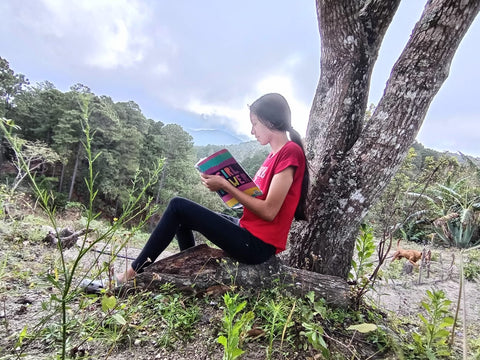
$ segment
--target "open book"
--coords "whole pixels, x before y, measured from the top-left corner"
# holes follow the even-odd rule
[[[195,166],[201,173],[222,175],[233,185],[244,192],[252,196],[258,196],[263,195],[261,191],[251,178],[234,158],[227,149],[222,149],[207,157],[199,161]],[[233,196],[222,190],[217,191],[217,192],[225,203],[225,204],[231,208],[238,208],[242,206]]]

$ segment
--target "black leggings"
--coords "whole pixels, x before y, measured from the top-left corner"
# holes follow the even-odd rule
[[[180,250],[184,250],[195,245],[193,231],[198,231],[213,243],[222,249],[230,256],[241,263],[252,264],[259,264],[269,259],[275,252],[275,247],[262,241],[240,226],[236,218],[214,212],[192,201],[175,196],[170,202],[161,219],[140,254],[132,264],[132,268],[139,273],[145,267],[152,263],[167,248],[176,234]]]

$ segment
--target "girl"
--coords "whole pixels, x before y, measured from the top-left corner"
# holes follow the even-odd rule
[[[214,212],[200,205],[186,199],[177,197],[171,200],[160,221],[140,254],[128,270],[118,276],[118,282],[125,282],[131,279],[146,266],[153,262],[170,243],[176,234],[180,250],[184,250],[195,245],[192,231],[198,231],[233,258],[240,262],[250,264],[259,264],[285,249],[288,235],[293,218],[306,220],[305,205],[309,179],[304,151],[300,135],[291,127],[291,111],[285,98],[279,94],[271,93],[261,97],[250,106],[251,133],[263,145],[270,144],[271,152],[255,175],[254,180],[264,194],[257,198],[249,196],[233,186],[223,176],[202,174],[201,181],[211,191],[224,190],[237,199],[245,208],[241,220]]]

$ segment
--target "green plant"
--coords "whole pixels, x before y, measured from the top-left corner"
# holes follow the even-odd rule
[[[9,193],[8,193],[6,185],[2,184],[0,184],[0,219],[4,217],[6,214],[6,210],[5,212],[9,199]]]
[[[437,235],[443,243],[460,248],[466,248],[475,245],[472,241],[472,237],[479,226],[480,196],[475,188],[470,186],[467,181],[466,177],[454,183],[445,185],[441,184],[437,184],[426,194],[409,193],[413,196],[417,197],[425,201],[434,217],[433,224],[433,228]]]
[[[321,319],[326,317],[328,310],[323,299],[315,302],[315,296],[313,292],[309,292],[306,296],[307,304],[303,308],[302,315],[303,319],[302,324],[303,329],[299,334],[305,337],[310,345],[315,349],[320,351],[324,357],[329,358],[330,352],[324,338],[325,332],[323,326],[319,323]]]
[[[374,241],[373,234],[373,228],[366,224],[362,224],[360,228],[360,232],[356,239],[355,247],[357,252],[357,260],[353,259],[351,263],[352,267],[351,271],[349,275],[349,279],[356,281],[360,286],[369,281],[367,276],[371,271],[373,267],[373,262],[371,258],[376,248]]]
[[[391,238],[389,242],[386,237],[383,237],[378,244],[375,244],[373,234],[373,227],[369,226],[366,224],[361,224],[359,235],[357,236],[355,246],[357,252],[356,257],[351,260],[352,267],[349,275],[349,279],[353,285],[351,289],[352,293],[352,297],[354,300],[355,308],[358,309],[362,303],[362,300],[364,296],[373,286],[378,276],[380,269],[386,258],[390,244],[387,248],[387,243],[391,243]],[[372,256],[374,253],[377,249],[377,264],[374,268],[374,263]]]
[[[157,344],[163,347],[168,347],[173,345],[178,340],[188,340],[194,337],[194,327],[200,316],[200,312],[196,303],[191,303],[187,306],[181,294],[175,293],[174,294],[166,295],[161,294],[157,295],[153,298],[155,312],[156,312],[161,320],[160,330],[161,332],[158,337]]]
[[[248,303],[245,301],[240,302],[238,298],[240,294],[236,294],[232,298],[228,292],[223,297],[225,306],[223,319],[222,320],[222,325],[225,335],[220,335],[217,340],[224,348],[223,360],[234,360],[244,353],[240,346],[245,332],[249,330],[254,319],[254,314],[252,310],[242,314],[238,320],[238,316]]]
[[[440,356],[450,356],[451,352],[448,346],[448,340],[450,332],[447,328],[453,326],[454,322],[449,309],[451,301],[446,298],[444,291],[440,290],[426,291],[427,298],[420,303],[427,314],[418,314],[421,322],[420,332],[415,332],[412,334],[414,342],[408,347],[420,358],[424,358],[433,359]]]
[[[150,200],[141,205],[147,189],[157,181],[163,164],[159,162],[155,170],[145,182],[137,175],[133,180],[128,199],[119,218],[106,231],[99,233],[94,241],[89,242],[86,235],[91,231],[93,221],[100,216],[100,213],[94,213],[94,203],[97,193],[95,186],[96,175],[93,166],[100,154],[93,155],[91,146],[93,137],[89,123],[91,96],[87,94],[82,94],[80,103],[82,126],[85,139],[83,143],[88,165],[88,170],[85,182],[89,196],[86,208],[86,216],[85,233],[77,254],[73,261],[67,261],[62,242],[58,240],[59,264],[54,266],[52,273],[46,276],[55,290],[50,297],[52,314],[48,314],[39,322],[42,327],[51,319],[59,319],[59,327],[53,326],[60,329],[57,333],[61,340],[61,344],[58,352],[59,358],[65,359],[68,353],[67,347],[71,344],[71,330],[75,315],[70,312],[70,304],[80,291],[74,280],[79,275],[81,281],[88,274],[77,274],[80,267],[81,260],[100,242],[111,243],[114,234],[122,225],[136,218],[141,214],[147,214],[135,227],[131,228],[129,232],[134,233],[144,224],[155,209],[150,206]],[[28,159],[23,158],[21,149],[22,143],[11,133],[15,126],[11,121],[3,119],[0,122],[0,129],[15,152],[18,166],[22,173],[22,178],[29,179],[33,190],[37,197],[40,205],[48,217],[53,228],[57,232],[56,237],[60,239],[56,218],[56,209],[50,193],[40,185],[31,169]],[[91,275],[96,278],[104,271],[110,274],[108,270],[110,265],[106,262],[103,267]],[[125,243],[119,244],[111,244],[118,254]]]
[[[293,308],[294,310],[295,302],[290,308],[288,300],[283,297],[279,297],[276,302],[274,299],[269,299],[257,307],[259,311],[259,315],[266,324],[265,327],[268,338],[268,345],[266,358],[271,359],[273,352],[273,343],[274,339],[281,335],[283,340],[287,327],[292,325],[291,318],[291,308]]]
[[[480,251],[476,250],[477,251],[470,251],[467,253],[468,255],[464,264],[463,273],[464,271],[464,278],[467,280],[473,281],[479,278],[480,276]]]
[[[472,339],[471,338],[469,342],[473,357],[472,359],[479,360],[480,358],[480,338],[476,337]]]

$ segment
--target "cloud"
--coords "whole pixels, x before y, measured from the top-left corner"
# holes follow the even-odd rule
[[[33,2],[31,7],[23,7],[21,12],[17,14],[17,21],[30,33],[41,42],[43,46],[51,47],[56,54],[62,56],[62,60],[80,66],[78,59],[82,60],[86,65],[102,69],[127,68],[142,61],[151,46],[151,42],[144,27],[151,21],[148,9],[141,1],[131,0],[84,0],[75,2],[56,0],[43,0],[37,2]]]
[[[247,97],[240,97],[234,102],[229,104],[225,103],[205,102],[199,99],[191,99],[186,106],[188,111],[202,116],[209,126],[215,128],[226,127],[236,134],[250,136],[251,126],[249,115],[248,105],[264,94],[274,92],[282,94],[288,100],[292,113],[292,126],[303,136],[305,136],[308,119],[310,109],[310,105],[306,103],[297,96],[295,94],[293,83],[291,78],[285,75],[272,75],[261,79],[255,84]]]

